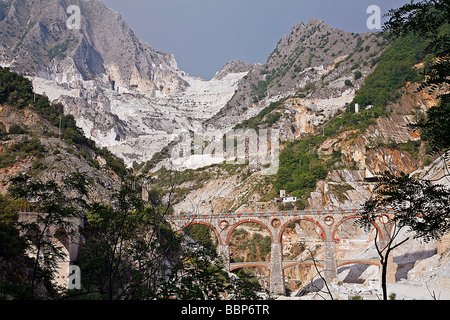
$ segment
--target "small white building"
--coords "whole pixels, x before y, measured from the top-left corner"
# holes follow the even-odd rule
[[[292,202],[296,202],[297,201],[297,197],[291,196],[287,196],[289,197],[284,197],[283,200],[284,203]]]

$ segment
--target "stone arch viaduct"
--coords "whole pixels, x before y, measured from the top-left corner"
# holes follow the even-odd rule
[[[229,271],[244,267],[259,267],[268,269],[270,273],[270,291],[275,294],[285,294],[284,269],[300,264],[315,264],[323,269],[323,276],[327,282],[337,281],[338,267],[349,264],[362,263],[380,266],[379,259],[363,260],[338,260],[336,246],[339,241],[336,237],[338,227],[346,220],[356,218],[359,211],[355,209],[346,209],[344,210],[287,211],[273,212],[239,213],[226,213],[175,215],[166,216],[166,219],[176,231],[194,224],[202,224],[212,229],[216,235],[219,243],[219,253],[224,260],[225,268]],[[230,241],[232,232],[240,225],[249,222],[257,223],[267,230],[271,238],[271,254],[270,261],[252,262],[230,263]],[[319,239],[324,245],[325,252],[323,260],[307,260],[303,261],[283,260],[282,235],[291,222],[305,220],[315,224],[316,233],[320,235]],[[68,265],[75,263],[78,257],[81,244],[83,240],[79,236],[69,242],[66,230],[51,227],[47,232],[61,242],[68,254]],[[389,224],[390,214],[388,209],[382,220],[373,222],[373,226],[378,230],[380,246],[389,239]],[[40,213],[19,212],[20,221],[34,222]],[[388,282],[395,282],[395,267],[391,260],[388,269]],[[78,229],[83,226],[83,221],[80,217],[71,221],[72,228]]]
[[[282,239],[284,231],[292,222],[306,220],[315,224],[316,233],[320,234],[319,239],[324,245],[324,259],[315,261],[316,265],[323,268],[323,277],[328,282],[337,281],[338,268],[345,265],[359,263],[381,266],[379,259],[361,260],[337,260],[337,244],[340,240],[336,238],[338,228],[345,220],[358,218],[359,209],[346,209],[344,210],[315,210],[245,213],[229,213],[173,215],[167,217],[168,222],[178,231],[191,225],[200,224],[209,227],[217,235],[219,253],[224,261],[225,268],[230,271],[244,267],[254,267],[267,268],[270,273],[270,291],[275,294],[285,294],[284,269],[300,264],[313,264],[313,260],[301,261],[289,261],[283,260],[283,248]],[[233,230],[240,225],[249,222],[259,224],[267,230],[271,238],[271,261],[230,263],[230,241]],[[373,225],[378,231],[379,242],[382,246],[389,238],[390,214],[388,209],[379,221],[373,221]],[[391,261],[388,270],[388,282],[395,282],[395,270]]]

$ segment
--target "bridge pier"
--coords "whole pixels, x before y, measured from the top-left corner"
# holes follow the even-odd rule
[[[397,265],[393,260],[393,254],[391,253],[388,258],[387,263],[386,278],[386,282],[389,283],[396,283],[395,275],[397,271]],[[383,240],[379,240],[379,247],[384,248],[388,245],[389,239],[386,238],[390,236],[386,233],[382,236],[384,236]],[[381,268],[380,266],[380,280],[381,278],[382,266]]]
[[[221,258],[224,266],[224,270],[228,272],[230,272],[230,252],[229,245],[219,245],[218,249],[219,251],[219,255]]]
[[[283,268],[282,249],[282,243],[271,243],[271,251],[270,274],[270,292],[277,295],[281,294],[285,294],[284,272]]]
[[[333,240],[326,240],[328,241],[324,241],[325,246],[324,267],[324,274],[323,276],[325,280],[328,284],[330,284],[337,281],[338,277],[338,272],[336,252],[336,242]]]

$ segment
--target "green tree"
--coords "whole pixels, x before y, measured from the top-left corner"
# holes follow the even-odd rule
[[[392,208],[393,215],[390,222],[393,226],[390,237],[385,245],[380,247],[375,239],[375,244],[382,263],[382,278],[383,298],[387,301],[386,276],[387,264],[392,251],[407,241],[409,236],[402,240],[398,239],[400,229],[407,228],[413,231],[414,237],[428,240],[437,240],[450,231],[450,189],[433,181],[414,178],[404,173],[395,175],[390,172],[383,172],[376,186],[374,199],[367,202],[359,220],[360,225],[367,226],[382,216],[380,209],[388,207]],[[389,12],[390,20],[384,25],[390,37],[408,37],[411,33],[421,38],[430,40],[430,44],[426,48],[426,53],[434,55],[434,61],[425,70],[425,79],[419,90],[429,89],[436,91],[441,90],[448,85],[450,50],[449,40],[450,4],[447,0],[436,0],[407,4],[398,9],[394,9]],[[450,122],[449,93],[440,94],[441,100],[437,106],[433,107],[415,123],[410,125],[412,129],[419,130],[423,138],[427,139],[435,152],[443,152],[442,158],[445,164],[448,157]],[[448,179],[449,173],[445,170],[442,178]]]
[[[83,272],[82,293],[76,293],[84,298],[115,300],[179,299],[219,299],[226,295],[242,293],[241,286],[233,286],[228,274],[224,272],[222,264],[213,247],[190,241],[170,227],[164,217],[171,212],[170,202],[165,203],[159,198],[165,195],[154,191],[148,204],[142,201],[139,183],[134,177],[130,176],[123,181],[121,189],[117,192],[111,205],[96,203],[91,204],[86,213],[86,226],[83,233],[85,240],[79,265]]]
[[[189,226],[183,230],[185,234],[192,238],[193,239],[198,243],[203,246],[210,249],[215,250],[217,247],[217,241],[213,241],[215,240],[211,237],[211,234],[210,229],[206,226],[199,224],[195,224]]]
[[[443,152],[443,156],[448,160],[450,156],[448,149],[450,148],[450,141],[448,138],[450,134],[450,95],[447,88],[449,83],[450,65],[450,3],[445,0],[435,0],[431,1],[420,1],[416,3],[407,4],[398,9],[389,11],[390,20],[385,24],[385,28],[389,33],[389,37],[404,37],[412,33],[422,38],[429,39],[429,43],[424,50],[428,55],[429,62],[424,69],[424,80],[419,89],[426,90],[437,93],[440,98],[439,104],[431,108],[416,122],[410,125],[411,129],[415,130],[419,130],[423,138],[429,142],[434,152],[438,153]]]
[[[28,256],[27,251],[30,245],[27,236],[21,230],[21,224],[19,221],[17,213],[22,209],[28,206],[27,202],[21,199],[13,199],[12,197],[0,195],[0,300],[27,300],[53,297],[55,293],[49,274],[40,268],[37,270],[38,276],[35,280],[41,290],[32,292],[30,290],[30,284],[32,280],[30,272],[34,267],[34,259]]]
[[[439,239],[450,230],[450,193],[447,187],[426,181],[416,179],[404,173],[397,176],[388,171],[382,174],[374,190],[375,195],[374,199],[367,202],[357,224],[365,228],[369,228],[373,221],[378,221],[383,218],[384,212],[383,208],[391,208],[390,213],[392,217],[386,227],[390,228],[389,238],[384,244],[378,243],[378,229],[375,244],[382,267],[382,284],[383,298],[387,301],[387,271],[390,256],[395,249],[413,237],[423,239],[427,241]],[[413,234],[401,240],[401,232],[405,229]]]
[[[10,72],[9,68],[4,68],[0,67],[0,103],[5,103],[18,108],[22,109],[28,106],[31,102],[33,98],[33,94],[31,81],[15,73]]]
[[[78,230],[74,227],[73,218],[80,217],[82,211],[86,204],[88,190],[86,186],[88,182],[84,175],[78,173],[74,173],[67,176],[61,185],[58,184],[53,181],[43,182],[38,179],[29,176],[24,173],[10,179],[11,183],[8,190],[11,196],[17,199],[24,199],[35,205],[35,211],[43,213],[33,215],[34,219],[20,225],[21,232],[26,235],[27,246],[27,250],[33,257],[33,266],[31,272],[31,279],[28,287],[30,296],[39,296],[38,287],[41,279],[45,278],[51,281],[56,273],[57,265],[58,261],[65,260],[65,254],[59,246],[55,243],[54,236],[50,231],[52,229],[63,230],[68,241],[70,241],[78,236]],[[58,291],[57,287],[53,286],[52,296],[56,296]]]

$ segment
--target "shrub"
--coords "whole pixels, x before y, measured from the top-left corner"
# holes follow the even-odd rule
[[[9,130],[9,134],[23,134],[27,132],[19,125],[15,124],[11,126]]]

